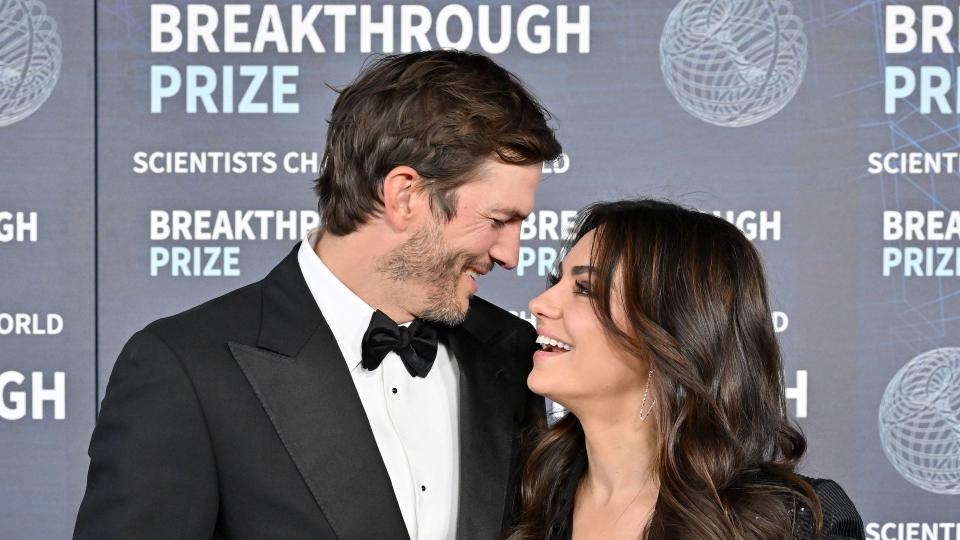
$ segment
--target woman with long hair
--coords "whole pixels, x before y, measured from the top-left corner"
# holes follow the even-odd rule
[[[508,539],[677,539],[690,540],[751,539],[864,538],[863,526],[856,509],[836,482],[801,477],[794,471],[806,448],[805,438],[787,417],[781,356],[774,332],[761,262],[757,251],[736,227],[717,217],[651,199],[594,204],[582,212],[573,241],[549,289],[529,303],[537,320],[540,347],[527,383],[532,390],[564,406],[569,412],[536,438],[522,476],[520,521],[508,534]]]

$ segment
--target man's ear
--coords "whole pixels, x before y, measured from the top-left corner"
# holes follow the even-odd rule
[[[403,165],[392,168],[385,176],[383,187],[384,217],[395,230],[405,230],[419,219],[418,214],[422,211],[423,195],[420,189],[422,180],[416,170],[408,166]]]

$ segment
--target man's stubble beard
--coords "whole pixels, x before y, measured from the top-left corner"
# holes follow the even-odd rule
[[[385,274],[390,280],[398,282],[418,282],[426,292],[425,303],[414,315],[420,318],[448,325],[458,325],[466,319],[468,307],[464,308],[459,305],[458,286],[463,273],[467,268],[488,269],[491,265],[487,262],[461,251],[448,251],[444,244],[442,230],[439,225],[425,225],[415,232],[411,238],[395,248],[378,262],[377,270]]]

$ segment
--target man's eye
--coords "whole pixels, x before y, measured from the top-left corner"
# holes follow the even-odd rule
[[[575,294],[586,296],[589,296],[591,293],[588,283],[577,281],[575,284]]]
[[[492,226],[497,229],[500,229],[506,226],[506,222],[504,221],[493,218],[491,218]]]

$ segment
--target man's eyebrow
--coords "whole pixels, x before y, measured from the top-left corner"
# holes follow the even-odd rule
[[[587,265],[580,265],[578,266],[574,266],[571,270],[571,274],[576,275],[589,274],[595,272],[595,267]]]
[[[495,207],[489,212],[508,216],[512,219],[522,220],[526,219],[529,213],[521,211],[522,210],[515,208]]]

